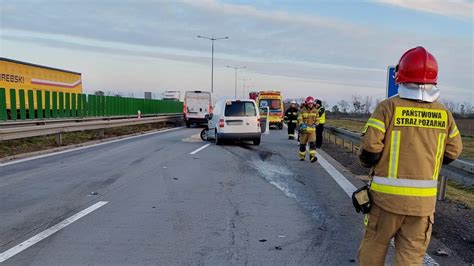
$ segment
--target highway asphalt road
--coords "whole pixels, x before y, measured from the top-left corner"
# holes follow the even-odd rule
[[[301,162],[297,160],[297,146],[295,142],[287,140],[284,131],[272,130],[270,136],[264,136],[261,146],[242,143],[217,146],[213,143],[199,150],[205,143],[198,138],[199,129],[177,129],[170,131],[83,149],[0,167],[0,261],[5,259],[4,265],[128,265],[135,264],[172,265],[176,264],[237,265],[247,264],[284,265],[350,265],[354,263],[363,228],[362,215],[356,214],[346,193],[319,163]],[[91,206],[96,206],[94,210],[72,223],[70,218],[61,224],[65,227],[46,237],[44,231]],[[24,250],[19,244],[27,240],[22,246],[35,244]],[[356,187],[361,185],[349,177]]]

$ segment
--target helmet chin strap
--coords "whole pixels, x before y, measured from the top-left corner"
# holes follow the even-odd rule
[[[407,83],[403,83],[399,85],[398,94],[400,98],[415,100],[426,102],[434,102],[439,98],[440,94],[439,89],[435,85],[431,84],[423,84]]]

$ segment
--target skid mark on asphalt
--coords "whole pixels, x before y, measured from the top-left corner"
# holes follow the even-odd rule
[[[289,197],[297,200],[297,197],[295,193],[293,193],[288,184],[288,183],[280,181],[281,177],[287,177],[284,179],[289,179],[293,174],[289,169],[284,166],[275,165],[275,164],[261,160],[263,161],[251,162],[250,161],[250,165],[258,171],[268,182],[276,187],[283,192]]]

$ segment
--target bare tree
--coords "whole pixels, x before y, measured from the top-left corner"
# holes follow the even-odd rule
[[[332,110],[332,112],[336,114],[339,113],[339,109],[338,105],[333,105]]]
[[[324,107],[327,111],[329,109],[329,105],[326,101],[322,101],[322,107]]]
[[[365,114],[370,114],[372,110],[371,111],[372,105],[372,97],[368,96],[366,96],[364,100],[363,107],[364,105],[364,110]]]
[[[98,90],[94,92],[94,95],[99,96],[104,96],[105,95],[104,91]]]
[[[349,108],[349,104],[348,102],[344,100],[341,100],[337,103],[343,113],[347,113],[347,112]]]
[[[363,110],[363,106],[361,98],[361,96],[356,94],[353,94],[351,97],[351,104],[353,108],[353,112],[355,113],[359,113]]]
[[[456,108],[457,110],[456,106],[457,104],[455,102],[447,100],[441,100],[441,101],[445,106],[451,113],[456,113]]]
[[[473,114],[474,110],[472,104],[470,102],[465,101],[462,105],[464,106],[465,111],[465,115],[468,116],[472,114]]]

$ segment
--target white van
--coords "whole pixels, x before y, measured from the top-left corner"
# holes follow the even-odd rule
[[[209,131],[208,135],[211,139],[215,139],[217,145],[221,145],[223,140],[230,140],[253,141],[253,145],[259,145],[261,141],[261,133],[260,116],[255,101],[251,99],[221,99],[216,103],[213,114],[209,115],[209,120],[208,125]]]
[[[186,127],[190,127],[191,124],[205,124],[208,122],[205,115],[212,113],[211,93],[206,91],[186,91],[185,94],[183,110],[185,123],[186,123]]]

